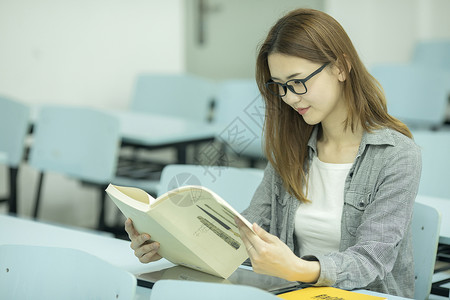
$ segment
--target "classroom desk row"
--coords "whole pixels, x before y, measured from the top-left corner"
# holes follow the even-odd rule
[[[6,215],[0,215],[0,245],[9,244],[42,246],[71,248],[81,250],[103,259],[111,264],[134,274],[156,271],[172,265],[171,263],[164,259],[150,264],[142,264],[136,259],[128,241],[117,239],[94,231],[70,228]],[[135,299],[149,299],[151,294],[151,289],[138,286],[136,290],[136,295]],[[406,298],[388,295],[362,290],[357,291],[361,293],[379,296],[383,296],[391,300],[401,300]]]
[[[165,148],[175,149],[177,158],[176,162],[182,164],[186,163],[187,159],[187,147],[191,145],[197,145],[215,140],[221,126],[218,126],[200,121],[190,120],[172,116],[138,112],[125,110],[105,110],[105,112],[115,116],[119,120],[120,126],[120,137],[123,146],[131,146],[135,148],[143,148],[149,150]],[[9,196],[9,213],[17,213],[18,202],[16,194]],[[39,107],[33,107],[30,122],[32,127],[39,116]],[[4,164],[8,162],[7,154],[0,152],[0,164]],[[11,189],[16,185],[16,175],[11,175]]]
[[[171,116],[147,113],[142,113],[130,111],[109,111],[120,120],[121,128],[122,144],[145,148],[150,150],[168,147],[174,147],[177,151],[177,159],[178,163],[186,163],[186,147],[189,145],[194,145],[214,140],[218,132],[218,126],[203,122],[179,118]]]

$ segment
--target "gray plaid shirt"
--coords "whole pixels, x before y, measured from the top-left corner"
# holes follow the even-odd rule
[[[341,239],[339,251],[313,257],[303,257],[306,259],[319,261],[321,267],[320,276],[315,286],[332,286],[349,290],[360,288],[406,297],[414,297],[414,284],[413,253],[410,224],[412,216],[413,206],[419,185],[421,170],[421,153],[414,141],[392,129],[385,128],[364,134],[355,160],[345,181],[344,202],[341,224]],[[277,236],[293,250],[295,254],[301,257],[295,240],[294,227],[296,210],[301,208],[301,203],[285,191],[281,179],[272,166],[268,164],[261,184],[257,189],[249,207],[242,213],[251,222],[255,222],[272,234]],[[317,125],[308,143],[310,160],[316,153]]]

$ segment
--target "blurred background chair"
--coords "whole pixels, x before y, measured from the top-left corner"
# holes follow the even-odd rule
[[[256,299],[261,300],[274,300],[279,299],[274,295],[257,288],[243,285],[239,285],[215,283],[177,280],[159,280],[153,286],[150,300],[176,300],[180,299],[189,300],[227,300],[231,299],[240,300]]]
[[[258,161],[265,161],[265,157],[263,151],[263,127],[265,115],[265,106],[256,83],[255,79],[236,79],[232,80],[225,80],[218,84],[216,96],[216,102],[213,119],[215,124],[219,127],[218,139],[222,144],[225,153],[234,155],[247,160],[250,167],[254,167]]]
[[[134,299],[137,281],[134,275],[110,264],[95,256],[79,250],[66,248],[19,245],[0,245],[0,252],[2,271],[0,275],[0,299],[7,299],[115,299],[130,300]]]
[[[142,74],[137,77],[131,102],[130,109],[135,111],[174,116],[185,118],[197,121],[208,121],[215,88],[214,84],[211,80],[190,74],[162,74]]]
[[[9,206],[8,211],[15,214],[17,213],[17,180],[19,167],[24,157],[24,151],[26,147],[25,140],[29,130],[30,109],[26,105],[3,96],[0,96],[0,165],[7,165],[9,172],[9,196],[5,199],[1,199],[2,202],[7,201]]]
[[[133,94],[129,108],[130,111],[155,115],[169,116],[206,124],[211,121],[214,102],[215,82],[206,78],[187,73],[181,74],[143,73],[137,76],[135,81]],[[131,169],[142,171],[146,178],[154,178],[159,177],[162,167],[171,163],[183,163],[178,159],[168,158],[164,160],[156,159],[145,149],[128,145],[122,148],[121,155],[119,162],[119,166],[122,171]],[[183,144],[178,146],[178,154],[182,151],[187,152],[188,148],[193,150],[195,157],[199,147]],[[136,176],[137,171],[133,171],[123,175],[132,177]],[[148,128],[148,130],[158,130],[154,128]]]
[[[441,221],[439,212],[434,208],[421,203],[415,202],[412,221],[412,232],[414,256],[415,282],[415,292],[414,299],[423,300],[428,299],[431,289],[437,250],[439,238],[440,226]]]
[[[106,229],[105,216],[105,187],[114,180],[117,161],[117,154],[120,143],[120,125],[118,119],[108,114],[90,108],[62,106],[43,106],[39,112],[35,125],[29,163],[40,172],[34,207],[33,216],[37,219],[41,199],[44,174],[50,172],[55,172],[97,187],[100,193],[100,210],[98,220],[98,229],[102,230]]]
[[[388,112],[408,125],[411,129],[439,129],[444,125],[446,117],[446,111],[448,104],[448,98],[450,91],[450,72],[439,68],[434,68],[416,64],[388,64],[374,66],[371,70],[371,74],[380,82],[386,94],[387,100]]]
[[[419,130],[413,130],[412,133],[415,141],[421,149],[422,153],[422,173],[418,193],[424,195],[450,199],[450,178],[449,174],[450,166],[450,131],[444,130],[439,131]]]
[[[432,67],[441,68],[445,69],[450,70],[450,39],[441,39],[439,40],[431,40],[421,41],[417,43],[414,47],[412,60],[414,63],[421,64]]]
[[[446,130],[433,131],[425,130],[413,130],[412,133],[415,141],[421,149],[422,155],[422,171],[417,200],[424,204],[435,205],[428,199],[431,197],[439,199],[440,206],[446,207],[450,206],[450,178],[449,174],[450,166],[449,152],[450,146],[450,131]],[[437,252],[437,260],[442,265],[435,272],[444,272],[450,269],[448,263],[450,260],[450,244],[444,241],[439,244]],[[441,284],[445,286],[445,282],[433,282],[432,293],[441,295],[447,293],[449,288],[441,287]],[[447,217],[448,209],[443,212],[441,207],[443,223],[448,223],[443,217]],[[448,202],[445,206],[443,204]]]
[[[264,171],[259,169],[241,168],[199,165],[168,165],[162,170],[160,185],[158,194],[159,196],[178,187],[188,185],[200,185],[210,189],[225,200],[235,209],[239,212],[241,212],[248,207],[256,189],[262,181]]]

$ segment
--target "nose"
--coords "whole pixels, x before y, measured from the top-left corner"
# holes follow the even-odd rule
[[[293,92],[288,89],[287,90],[286,95],[282,97],[282,100],[287,104],[292,107],[294,107],[294,104],[300,102],[301,100],[301,96],[293,93]]]

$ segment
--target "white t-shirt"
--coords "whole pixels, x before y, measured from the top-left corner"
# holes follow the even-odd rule
[[[346,177],[353,163],[339,164],[327,163],[321,162],[316,155],[309,170],[307,199],[311,201],[310,203],[302,203],[299,207],[296,213],[295,224],[295,233],[300,251],[301,256],[324,254],[339,250],[341,234],[341,221],[344,198],[344,189]]]

